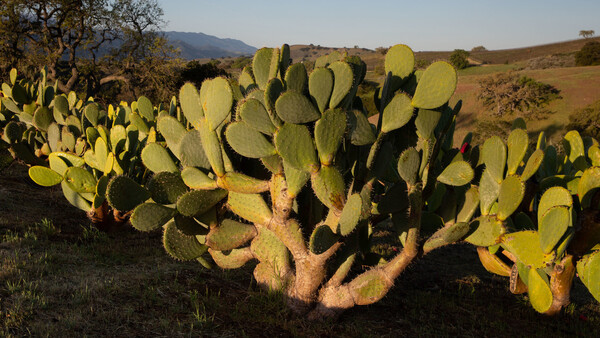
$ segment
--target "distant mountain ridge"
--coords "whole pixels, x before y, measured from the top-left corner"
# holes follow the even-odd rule
[[[174,47],[179,48],[181,52],[181,57],[188,60],[203,58],[211,58],[226,57],[246,55],[252,55],[258,49],[239,40],[227,38],[220,38],[202,33],[168,31],[164,33]]]

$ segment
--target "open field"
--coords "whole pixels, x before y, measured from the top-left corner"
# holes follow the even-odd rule
[[[220,337],[289,336],[336,336],[340,337],[373,336],[468,336],[595,336],[600,322],[600,308],[580,282],[576,280],[571,304],[559,317],[548,317],[535,313],[523,295],[515,296],[508,291],[508,280],[489,274],[478,264],[474,247],[467,245],[458,245],[436,251],[413,265],[399,279],[394,289],[382,301],[368,307],[356,307],[344,314],[337,322],[313,323],[288,312],[280,296],[259,291],[250,276],[251,267],[233,271],[207,270],[195,262],[178,262],[168,257],[161,246],[160,233],[139,233],[129,228],[107,235],[90,228],[84,214],[66,203],[59,190],[37,187],[28,180],[25,166],[13,164],[0,177],[0,336],[118,336],[137,337],[160,336],[216,336]]]

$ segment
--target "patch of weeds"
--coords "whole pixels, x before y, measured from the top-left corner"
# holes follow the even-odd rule
[[[195,325],[199,325],[202,329],[203,328],[213,323],[215,319],[215,313],[210,314],[207,310],[204,300],[205,297],[210,297],[207,288],[206,292],[206,296],[200,295],[197,290],[189,291],[190,301],[193,309],[192,316],[194,321],[192,324],[192,330]]]
[[[98,230],[97,228],[90,224],[86,225],[81,225],[82,231],[80,238],[81,241],[85,243],[104,242],[108,242],[109,240],[108,235],[105,233]]]

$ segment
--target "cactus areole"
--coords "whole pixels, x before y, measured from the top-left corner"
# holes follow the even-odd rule
[[[598,220],[600,176],[600,148],[597,142],[570,131],[565,137],[563,157],[541,135],[535,150],[529,149],[529,139],[520,120],[506,141],[494,136],[481,145],[471,145],[471,134],[456,149],[453,145],[454,124],[462,103],[448,105],[457,85],[457,72],[448,62],[435,62],[423,71],[415,69],[414,53],[406,45],[391,46],[385,60],[386,81],[375,92],[374,101],[380,115],[372,126],[357,91],[366,74],[366,65],[360,58],[335,52],[319,58],[309,74],[303,64],[289,64],[289,45],[260,49],[235,82],[224,78],[207,79],[199,89],[187,82],[168,108],[154,108],[147,98],[105,112],[94,104],[78,104],[69,97],[56,96],[50,109],[38,110],[39,117],[23,115],[21,123],[6,127],[5,137],[11,145],[22,144],[25,127],[34,123],[33,132],[48,138],[50,168],[33,166],[29,175],[40,185],[61,184],[68,201],[85,210],[114,210],[115,215],[130,215],[130,224],[140,231],[163,230],[163,245],[171,256],[180,260],[196,260],[208,268],[234,269],[249,264],[259,285],[284,294],[292,311],[317,319],[336,317],[350,307],[375,303],[386,295],[409,263],[438,248],[463,241],[473,244],[485,269],[510,278],[510,290],[515,293],[528,292],[532,306],[539,312],[554,314],[566,305],[575,271],[596,299],[600,299],[600,224]],[[18,114],[27,114],[30,99],[16,89],[11,97],[3,98],[4,106]],[[394,235],[392,255],[377,248],[374,236],[383,230]],[[78,149],[75,137],[86,145]]]

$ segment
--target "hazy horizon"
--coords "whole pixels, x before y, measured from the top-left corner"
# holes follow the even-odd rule
[[[275,47],[284,43],[293,44],[312,44],[330,47],[350,47],[357,46],[370,49],[402,43],[409,45],[414,51],[428,51],[462,49],[468,50],[481,45],[491,50],[525,47],[578,39],[579,30],[594,30],[600,32],[600,22],[597,18],[600,8],[600,2],[592,0],[573,0],[568,3],[558,0],[521,2],[514,0],[500,1],[482,0],[476,2],[461,0],[451,2],[438,0],[414,2],[383,0],[375,0],[368,3],[354,0],[338,1],[323,1],[307,0],[301,3],[259,0],[250,2],[236,0],[226,1],[159,0],[165,14],[165,31],[198,32],[222,38],[236,39],[255,47]]]

